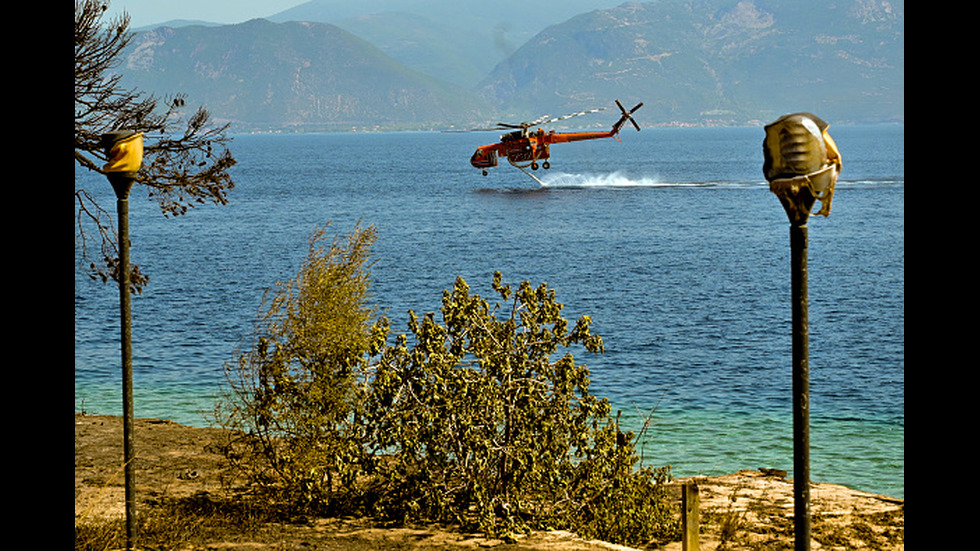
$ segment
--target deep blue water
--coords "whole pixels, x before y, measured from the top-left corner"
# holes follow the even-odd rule
[[[406,310],[438,311],[442,291],[461,275],[478,294],[491,297],[491,273],[499,269],[507,282],[546,282],[556,290],[567,319],[589,314],[607,349],[601,356],[576,354],[592,371],[592,392],[608,397],[635,430],[649,414],[645,460],[654,465],[671,464],[675,475],[720,474],[758,466],[792,470],[789,226],[784,211],[762,178],[762,128],[624,130],[621,143],[609,140],[554,146],[551,170],[538,170],[544,188],[506,163],[483,178],[467,161],[475,147],[495,140],[494,134],[402,133],[238,136],[233,143],[235,188],[229,206],[201,206],[176,219],[166,219],[139,188],[131,196],[132,257],[152,279],[143,294],[133,299],[135,415],[160,418],[206,427],[223,377],[222,366],[248,336],[264,290],[296,274],[315,226],[331,222],[331,233],[346,235],[357,222],[377,226],[373,291],[376,303],[392,318],[394,331],[405,332]],[[830,128],[845,160],[830,218],[810,218],[809,250],[812,479],[904,498],[904,126]],[[75,269],[75,411],[109,414],[121,413],[118,294],[115,287],[95,283]],[[114,214],[114,199],[107,183],[94,182],[107,208]],[[94,178],[76,170],[76,179]]]

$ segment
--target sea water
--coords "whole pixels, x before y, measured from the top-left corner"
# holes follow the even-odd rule
[[[593,393],[609,398],[626,428],[642,433],[645,464],[670,465],[675,476],[722,474],[744,468],[792,468],[790,249],[788,218],[762,176],[762,128],[625,129],[622,138],[553,146],[551,168],[534,172],[544,186],[504,162],[485,177],[467,163],[476,147],[496,140],[494,134],[420,133],[241,135],[233,141],[235,187],[226,206],[199,205],[184,216],[166,219],[139,186],[130,195],[131,256],[151,282],[132,302],[135,416],[165,418],[196,426],[209,426],[215,401],[225,381],[223,367],[248,340],[264,291],[297,274],[315,227],[331,224],[327,232],[344,237],[358,223],[377,228],[372,275],[373,301],[391,318],[394,332],[406,332],[407,311],[438,312],[442,292],[462,276],[474,292],[492,298],[492,272],[500,270],[506,282],[546,283],[556,291],[568,320],[589,314],[606,347],[601,356],[576,351],[576,359],[590,367]],[[809,284],[811,439],[811,479],[904,498],[904,126],[830,127],[844,161],[829,217],[811,217],[809,224]],[[75,411],[121,415],[118,291],[114,286],[94,282],[75,267]],[[114,195],[101,177],[77,169],[75,174],[114,216]]]

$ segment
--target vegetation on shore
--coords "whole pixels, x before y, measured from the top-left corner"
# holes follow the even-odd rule
[[[391,324],[385,316],[372,321],[374,309],[368,305],[373,228],[357,228],[344,240],[329,241],[321,228],[311,237],[308,257],[296,278],[278,285],[268,296],[253,342],[227,369],[232,389],[223,409],[224,424],[242,436],[229,448],[229,456],[244,468],[250,480],[277,501],[312,514],[343,515],[356,514],[408,522],[449,522],[503,537],[535,529],[566,528],[586,537],[627,544],[675,538],[679,526],[663,491],[670,470],[639,465],[634,433],[621,431],[606,399],[590,394],[588,370],[568,350],[602,353],[602,338],[590,331],[591,320],[585,315],[573,324],[563,318],[553,289],[524,282],[513,290],[496,272],[492,284],[497,303],[472,293],[462,277],[443,295],[441,313],[409,314],[409,333],[389,338]]]
[[[608,551],[612,546],[607,542],[582,538],[566,530],[540,530],[507,538],[496,538],[449,523],[402,523],[361,516],[314,516],[265,499],[263,493],[251,491],[222,453],[229,434],[225,429],[188,427],[163,419],[137,418],[137,549],[197,551],[220,549],[248,549],[252,551],[318,550],[323,551],[376,551],[380,549],[412,549],[416,551],[441,551],[489,548],[511,551],[540,551],[562,549],[581,551]],[[679,485],[694,482],[699,486],[701,548],[706,550],[755,551],[793,548],[793,482],[777,473],[744,470],[723,476],[676,479],[667,485],[679,519]],[[124,549],[125,526],[123,516],[122,417],[75,413],[75,548],[79,551],[102,551]],[[816,483],[812,485],[813,541],[828,551],[867,549],[898,551],[904,550],[904,501],[828,483]],[[681,551],[681,541],[630,546],[635,548]]]

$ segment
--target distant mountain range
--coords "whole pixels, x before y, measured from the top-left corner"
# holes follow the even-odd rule
[[[474,4],[452,0],[315,0],[279,14],[235,25],[176,22],[139,31],[120,68],[126,84],[162,96],[183,92],[191,105],[205,105],[217,119],[232,121],[235,131],[284,131],[459,128],[504,120],[512,122],[602,106],[611,107],[615,98],[630,106],[641,101],[646,105],[636,116],[641,125],[734,125],[763,123],[792,111],[811,111],[836,124],[904,121],[904,1],[840,0],[804,3],[793,0],[672,0],[604,6],[594,1],[574,0],[553,3],[499,0],[487,9],[472,10]],[[577,126],[609,122],[573,119]]]
[[[335,26],[322,23],[274,23],[260,18],[242,24],[212,27],[194,26],[177,28],[163,27],[139,33],[123,67],[125,82],[161,96],[184,92],[190,105],[204,104],[216,119],[232,121],[239,130],[307,130],[403,128],[420,128],[435,124],[445,125],[460,118],[479,118],[477,107],[482,104],[473,92],[419,73],[399,64],[372,45]]]

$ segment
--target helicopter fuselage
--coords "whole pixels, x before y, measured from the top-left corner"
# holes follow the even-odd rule
[[[511,163],[536,163],[550,158],[550,144],[614,137],[615,133],[611,131],[601,132],[545,132],[542,128],[536,131],[530,132],[519,130],[502,135],[498,143],[490,144],[479,147],[472,156],[470,162],[476,168],[489,168],[497,166],[499,157],[507,158]]]
[[[538,168],[538,161],[545,161],[541,164],[545,169],[549,168],[550,148],[551,144],[608,138],[617,138],[621,128],[628,120],[639,132],[640,128],[631,115],[644,104],[640,103],[628,112],[617,98],[615,102],[621,112],[621,116],[609,131],[575,132],[557,132],[553,130],[546,133],[543,129],[531,130],[544,119],[518,125],[499,123],[497,127],[518,129],[502,135],[499,142],[478,147],[470,159],[472,167],[483,169],[484,176],[488,174],[486,169],[498,166],[498,157],[507,158],[510,163],[526,172],[525,167]],[[589,112],[589,110],[552,119],[544,122],[553,122]]]

